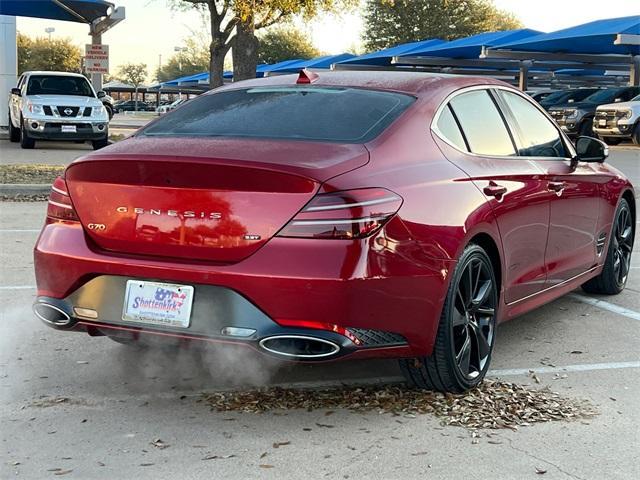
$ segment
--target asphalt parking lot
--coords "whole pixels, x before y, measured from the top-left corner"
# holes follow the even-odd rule
[[[617,297],[588,297],[579,291],[500,327],[490,375],[514,382],[549,388],[569,397],[589,399],[601,413],[585,421],[543,423],[517,429],[492,431],[473,440],[469,431],[454,426],[442,427],[438,419],[427,414],[410,418],[385,414],[294,410],[280,413],[250,414],[213,412],[198,400],[201,392],[255,385],[337,385],[357,382],[395,382],[401,380],[395,362],[380,361],[337,363],[321,366],[271,365],[254,358],[203,352],[142,351],[82,334],[53,332],[35,319],[30,308],[35,294],[31,251],[44,217],[45,203],[0,203],[0,299],[3,308],[0,317],[0,478],[157,479],[233,478],[506,479],[540,478],[557,479],[640,479],[640,382],[640,255],[637,241],[627,289]],[[610,161],[640,186],[640,149],[628,146],[612,149]],[[167,448],[150,445],[159,438]],[[535,383],[529,371],[534,370],[541,383]],[[291,443],[274,448],[279,441]]]

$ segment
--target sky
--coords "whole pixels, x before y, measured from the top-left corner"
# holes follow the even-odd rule
[[[110,0],[115,4],[126,8],[126,19],[103,36],[103,43],[109,44],[111,73],[115,72],[122,63],[147,63],[151,72],[157,68],[161,55],[165,60],[174,53],[174,49],[183,45],[185,39],[192,35],[194,31],[202,31],[202,21],[196,12],[178,12],[170,10],[167,0]],[[498,8],[514,13],[523,23],[525,27],[548,32],[599,19],[640,14],[640,1],[634,0],[493,0]],[[321,51],[329,54],[340,53],[360,44],[363,25],[361,16],[357,11],[340,16],[324,15],[306,25],[298,20],[297,25],[310,32],[315,46]],[[19,17],[17,21],[17,30],[30,36],[46,36],[45,27],[56,28],[52,36],[69,38],[81,48],[89,41],[87,25],[57,21]]]

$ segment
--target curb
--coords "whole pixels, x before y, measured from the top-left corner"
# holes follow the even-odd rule
[[[49,195],[51,188],[51,184],[0,184],[0,195],[34,195],[38,194]]]

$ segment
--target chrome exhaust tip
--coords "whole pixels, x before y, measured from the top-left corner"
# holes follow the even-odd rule
[[[296,335],[277,335],[262,339],[259,343],[260,347],[271,353],[291,358],[308,359],[312,359],[328,357],[332,356],[339,352],[340,346],[331,341],[316,337]]]
[[[58,307],[47,303],[38,302],[33,305],[34,313],[39,319],[48,324],[56,326],[65,326],[71,323],[71,317],[65,311]]]

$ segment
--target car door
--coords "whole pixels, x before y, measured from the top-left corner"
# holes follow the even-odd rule
[[[434,123],[434,131],[452,147],[444,149],[449,160],[466,172],[482,193],[491,206],[499,228],[503,250],[505,271],[503,281],[506,302],[511,303],[538,292],[545,286],[546,274],[544,262],[549,223],[549,198],[546,184],[535,162],[517,156],[512,137],[498,108],[493,93],[486,88],[472,88],[458,91],[439,112]]]
[[[606,176],[598,174],[594,165],[586,163],[575,163],[572,159],[574,152],[555,125],[540,108],[522,95],[510,90],[501,89],[497,92],[514,135],[519,155],[534,162],[541,171],[547,187],[545,194],[549,201],[550,211],[549,233],[546,244],[545,263],[547,271],[546,288],[552,287],[585,272],[597,263],[596,245],[596,233],[601,202],[599,184],[607,181]]]

